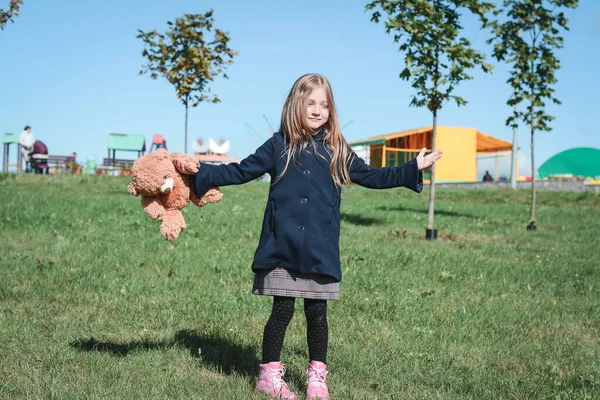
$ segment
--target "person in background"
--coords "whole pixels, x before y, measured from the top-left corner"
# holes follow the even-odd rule
[[[24,163],[25,172],[29,172],[29,166],[30,158],[29,156],[33,149],[34,141],[35,143],[35,138],[31,131],[31,128],[28,124],[24,129],[20,136],[19,145],[20,143],[20,150],[23,157]]]
[[[70,173],[75,174],[79,174],[80,172],[80,168],[77,162],[77,153],[73,152],[69,161],[67,161],[67,165],[66,166],[69,172]]]
[[[493,181],[493,177],[491,175],[487,169],[483,177],[483,182],[491,182]]]

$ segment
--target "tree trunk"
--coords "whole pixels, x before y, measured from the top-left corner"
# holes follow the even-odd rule
[[[535,222],[536,216],[535,217],[536,199],[535,171],[534,142],[534,134],[535,130],[534,125],[534,108],[532,103],[531,110],[530,122],[531,132],[531,165],[532,173],[531,171],[532,181],[532,187],[531,200],[531,210],[530,219],[528,227],[529,230],[536,230],[536,226]]]
[[[435,191],[435,165],[434,163],[431,167],[430,190],[429,198],[428,217],[428,229],[432,230],[434,223],[434,213]],[[436,142],[437,120],[437,109],[433,113],[433,119],[432,142],[432,152],[436,150]]]
[[[518,132],[518,103],[516,102],[517,98],[517,91],[513,94],[515,102],[514,109],[514,122],[515,126],[513,129],[512,152],[511,157],[511,188],[515,191],[517,188],[517,178],[518,162],[517,158],[518,146],[518,138],[517,140]],[[521,37],[521,30],[519,30],[518,34],[519,40]]]
[[[518,127],[515,125],[513,129],[512,149],[511,160],[511,188],[515,191],[517,188],[517,162],[518,140],[517,138],[518,134]],[[514,105],[515,116],[517,113],[517,104]],[[516,124],[516,120],[515,123]]]
[[[433,117],[431,148],[431,152],[435,152],[436,148],[437,118],[437,110],[441,108],[443,98],[437,91],[440,77],[439,73],[440,59],[440,45],[441,39],[438,35],[438,26],[436,26],[434,36],[436,40],[434,65],[435,69],[435,73],[432,77],[434,86],[433,89],[433,95],[429,100],[428,108],[432,111]],[[430,178],[430,189],[428,211],[428,223],[426,231],[426,239],[437,240],[437,231],[433,229],[434,223],[435,182],[435,163],[430,168],[431,173]],[[434,1],[435,11],[439,10],[439,0]]]
[[[184,154],[187,154],[188,134],[188,100],[189,96],[186,96],[185,107],[185,126],[184,145]]]

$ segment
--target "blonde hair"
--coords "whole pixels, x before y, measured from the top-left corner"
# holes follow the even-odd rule
[[[337,113],[330,84],[326,78],[318,74],[307,74],[300,77],[293,85],[284,104],[281,120],[280,131],[284,135],[285,146],[282,156],[286,157],[285,168],[277,178],[275,184],[281,179],[287,170],[289,163],[293,160],[298,149],[304,149],[310,144],[316,149],[312,134],[306,123],[306,111],[308,98],[314,89],[318,87],[324,87],[329,105],[329,117],[323,127],[325,131],[323,140],[326,151],[330,154],[331,158],[329,169],[335,185],[340,190],[344,184],[350,184],[349,167],[353,153],[341,132]]]

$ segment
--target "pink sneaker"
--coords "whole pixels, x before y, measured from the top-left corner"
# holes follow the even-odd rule
[[[272,399],[296,400],[296,396],[293,392],[292,393],[285,382],[284,383],[283,377],[285,373],[285,366],[280,362],[271,362],[267,364],[259,364],[259,376],[257,382],[257,389],[261,392],[268,395]]]
[[[328,388],[325,381],[328,372],[324,363],[316,361],[311,361],[307,369],[307,400],[329,400]]]

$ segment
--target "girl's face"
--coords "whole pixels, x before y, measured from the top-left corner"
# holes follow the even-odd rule
[[[306,123],[312,133],[316,132],[328,121],[329,115],[329,104],[326,93],[325,88],[321,87],[315,87],[312,91],[307,100],[306,117]]]

